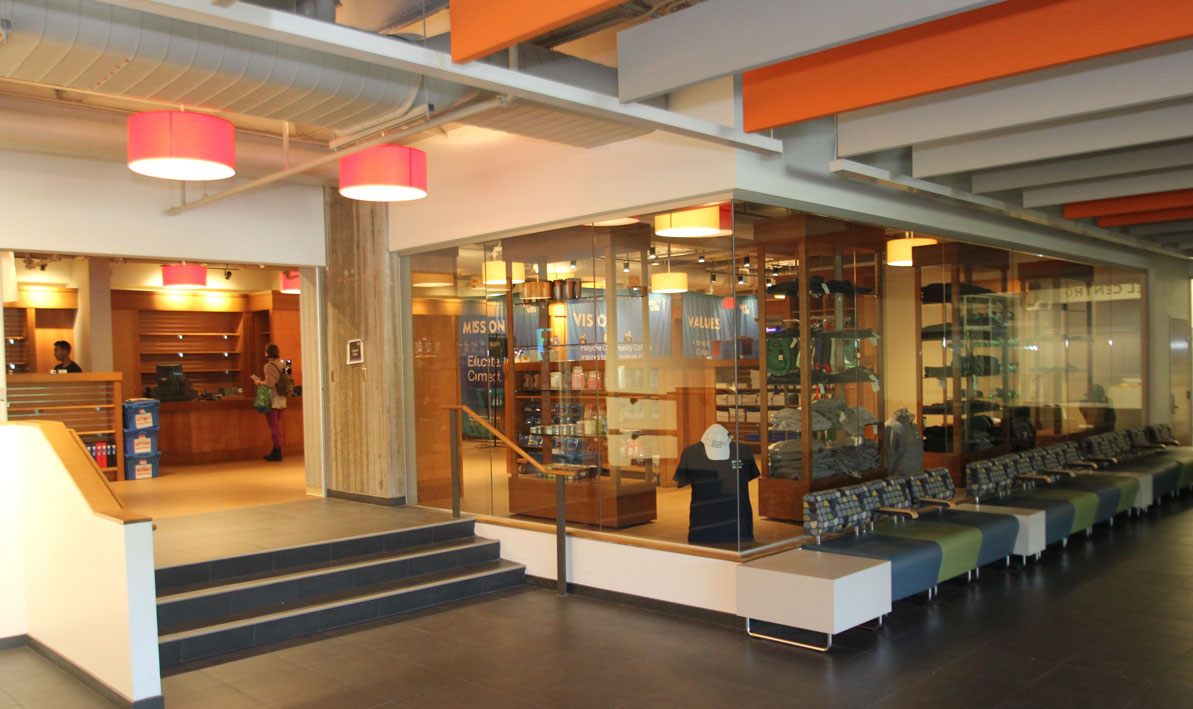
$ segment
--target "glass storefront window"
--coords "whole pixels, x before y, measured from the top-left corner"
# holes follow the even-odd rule
[[[742,552],[800,538],[805,493],[946,466],[961,484],[964,463],[1062,437],[1141,422],[1142,275],[737,201],[645,215],[626,225],[572,227],[410,256],[419,503],[450,506],[448,405],[463,405],[476,415],[463,415],[463,509],[471,513],[540,521],[554,520],[554,483],[542,468],[566,468],[575,475],[566,485],[568,524],[663,544],[708,546]],[[516,449],[499,441],[481,421],[516,443]]]

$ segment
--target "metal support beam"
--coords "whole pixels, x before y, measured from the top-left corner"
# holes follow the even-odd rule
[[[932,182],[894,173],[850,160],[838,159],[830,162],[828,172],[845,178],[939,201],[947,202],[1084,236],[1118,245],[1151,252],[1173,258],[1189,258],[1184,254],[1160,247],[1149,241],[1123,235],[1101,228],[1073,221],[1035,210],[1024,209],[1015,205],[940,185]]]
[[[98,0],[103,3],[279,42],[292,46],[389,67],[517,98],[521,100],[648,129],[675,134],[722,146],[765,154],[783,153],[781,141],[641,104],[621,104],[616,97],[481,62],[460,65],[452,62],[449,54],[390,37],[246,3],[237,3],[227,8],[212,7],[210,0]]]

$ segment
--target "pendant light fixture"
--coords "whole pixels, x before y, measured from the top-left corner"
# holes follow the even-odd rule
[[[915,237],[912,231],[904,232],[904,237],[887,242],[886,251],[886,265],[897,267],[909,267],[914,265],[912,250],[917,247],[935,245],[939,242],[935,239],[926,237]]]
[[[733,216],[730,204],[724,203],[668,212],[655,217],[655,234],[661,236],[695,238],[732,235]]]
[[[161,266],[162,276],[162,287],[168,289],[202,289],[207,288],[207,269],[204,265],[184,264],[170,264]]]
[[[656,246],[650,246],[648,252],[648,260],[655,260],[657,257],[656,250]]]
[[[623,270],[622,268],[623,273],[629,273],[630,271],[630,265],[628,260],[627,260],[623,262]]]
[[[384,202],[410,201],[427,197],[427,162],[426,153],[420,150],[400,145],[380,145],[347,156],[339,160],[339,192],[344,197],[361,201]]]
[[[621,218],[616,218],[594,222],[592,226],[603,227],[624,226],[639,223],[639,217],[623,217]]]
[[[697,263],[701,264],[705,264],[706,260],[704,255],[702,251],[698,256],[697,261]]]
[[[688,291],[688,280],[686,272],[671,272],[671,260],[670,245],[668,245],[667,264],[668,269],[667,272],[652,274],[650,279],[651,287],[651,291],[664,294],[681,293]]]
[[[503,259],[486,261],[483,266],[483,285],[506,285],[506,263]],[[525,265],[516,261],[510,264],[511,283],[518,284],[525,282]]]
[[[191,181],[206,181],[224,179],[235,175],[235,128],[232,123],[222,118],[206,114],[177,111],[151,111],[130,115],[127,121],[127,162],[129,169],[136,173],[154,178]]]
[[[577,269],[577,261],[575,260],[570,260],[569,270],[574,271],[578,270]]]
[[[280,277],[280,292],[288,294],[300,294],[299,272],[295,270],[281,272]]]

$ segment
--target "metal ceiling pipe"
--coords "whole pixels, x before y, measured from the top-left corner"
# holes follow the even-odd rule
[[[0,150],[126,163],[127,112],[102,109],[86,105],[40,99],[0,95]],[[285,167],[281,143],[277,137],[242,131],[238,131],[236,152],[238,174],[251,177],[268,174]],[[291,162],[307,162],[328,153],[322,144],[298,141],[291,138],[289,152]],[[337,176],[334,167],[315,171],[294,179],[309,184],[326,184]]]
[[[512,101],[509,97],[500,96],[442,112],[423,122],[392,133],[385,133],[355,144],[349,148],[320,157],[264,177],[259,178],[207,197],[166,210],[165,215],[176,216],[190,210],[244,194],[281,180],[316,169],[347,156],[379,145],[390,144],[402,144],[403,140],[450,123],[462,121],[477,113],[511,105]]]

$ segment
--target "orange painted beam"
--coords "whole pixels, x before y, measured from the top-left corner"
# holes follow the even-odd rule
[[[1193,37],[1193,3],[1188,0],[1149,0],[1140,3],[1121,0],[1006,0],[995,4],[750,71],[743,75],[744,130],[758,131],[807,120],[1144,47]]]
[[[1193,207],[1184,207],[1180,208],[1137,212],[1112,215],[1098,218],[1098,226],[1107,227],[1193,219]]]
[[[1193,188],[1155,193],[1077,202],[1065,205],[1064,218],[1073,219],[1169,209],[1185,207],[1193,207]]]
[[[451,33],[451,52],[453,61],[459,63],[470,62],[620,4],[623,0],[451,0],[449,6]]]

